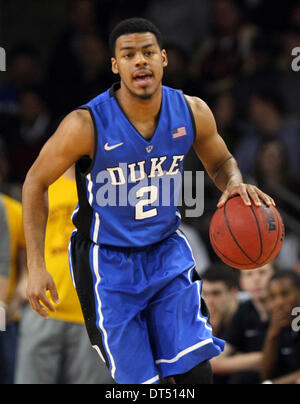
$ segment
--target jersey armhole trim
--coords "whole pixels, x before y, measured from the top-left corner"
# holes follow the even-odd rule
[[[98,150],[98,132],[95,118],[94,114],[92,110],[89,106],[83,106],[76,109],[80,110],[80,109],[89,111],[90,114],[92,119],[94,130],[94,154],[89,165],[85,171],[80,170],[82,175],[86,176],[87,175],[91,172],[95,164],[97,152]]]
[[[185,101],[187,106],[190,113],[193,129],[194,135],[194,142],[196,139],[197,133],[196,129],[196,125],[194,115],[191,107],[185,95],[183,93],[183,97]]]

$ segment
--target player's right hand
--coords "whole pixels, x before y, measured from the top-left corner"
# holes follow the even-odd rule
[[[30,271],[29,274],[27,290],[27,296],[31,307],[36,313],[45,318],[48,318],[49,316],[47,309],[52,312],[56,312],[55,308],[48,298],[46,292],[49,291],[52,300],[55,304],[59,304],[59,298],[56,286],[50,273],[45,270],[40,270],[38,271]]]

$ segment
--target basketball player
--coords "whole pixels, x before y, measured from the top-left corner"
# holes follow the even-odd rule
[[[54,302],[58,301],[56,287],[45,266],[44,253],[44,242],[47,219],[47,189],[67,168],[76,163],[79,204],[72,218],[78,231],[71,236],[70,251],[71,268],[92,344],[106,363],[116,383],[159,384],[159,375],[165,378],[170,376],[177,383],[211,383],[212,375],[208,360],[220,354],[224,348],[224,342],[213,337],[205,306],[201,299],[201,282],[196,280],[194,260],[186,237],[179,231],[180,217],[176,207],[176,195],[170,195],[169,207],[158,202],[164,189],[158,179],[174,177],[182,171],[183,160],[192,145],[215,184],[223,193],[219,203],[220,208],[231,195],[240,194],[246,204],[274,203],[272,199],[254,186],[244,184],[235,160],[218,134],[214,118],[209,108],[202,100],[184,95],[179,91],[162,86],[163,71],[168,63],[166,51],[162,49],[160,32],[152,23],[141,18],[122,21],[113,31],[110,38],[112,70],[122,81],[66,117],[50,140],[46,144],[28,174],[23,189],[25,235],[27,239],[29,275],[28,295],[32,308],[42,316],[47,316],[47,309],[51,311],[55,309],[45,293],[49,290]],[[109,179],[105,185],[108,194],[118,188],[118,203],[103,206],[103,177],[106,173]],[[124,206],[124,195],[136,200]]]

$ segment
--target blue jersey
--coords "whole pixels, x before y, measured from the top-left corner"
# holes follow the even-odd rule
[[[80,108],[89,110],[93,120],[95,132],[95,151],[93,160],[84,157],[76,165],[76,174],[79,203],[73,215],[73,221],[79,232],[95,243],[120,247],[141,247],[159,242],[167,238],[177,230],[180,224],[180,216],[177,205],[181,192],[181,176],[184,158],[190,149],[195,139],[195,124],[191,109],[183,94],[179,91],[163,86],[162,91],[162,103],[159,119],[155,132],[150,140],[145,139],[130,122],[118,103],[114,93],[121,85],[118,83],[108,90]]]

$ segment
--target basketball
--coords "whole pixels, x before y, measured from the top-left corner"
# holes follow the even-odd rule
[[[285,233],[283,221],[277,209],[273,206],[269,207],[262,202],[262,206],[246,206],[239,195],[228,200],[224,207],[220,208],[214,215],[210,225],[210,238],[211,244],[215,252],[223,262],[232,267],[242,270],[247,270],[259,268],[274,260],[279,253],[284,241]]]

